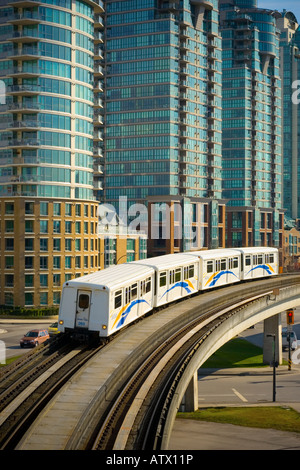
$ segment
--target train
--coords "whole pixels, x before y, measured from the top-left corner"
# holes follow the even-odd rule
[[[153,310],[200,292],[245,281],[277,275],[279,268],[278,249],[269,247],[220,249],[197,251],[163,255],[113,266],[100,271],[67,281],[63,285],[60,305],[59,309],[58,330],[64,333],[75,333],[103,338],[108,338],[125,327]]]

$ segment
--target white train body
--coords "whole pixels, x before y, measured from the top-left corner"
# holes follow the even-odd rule
[[[59,322],[58,328],[60,332],[72,331],[96,333],[101,337],[108,337],[130,323],[143,316],[152,309],[169,303],[200,291],[228,285],[237,282],[278,274],[278,249],[265,248],[256,248],[221,249],[166,255],[118,265],[66,282],[63,287],[59,313]]]

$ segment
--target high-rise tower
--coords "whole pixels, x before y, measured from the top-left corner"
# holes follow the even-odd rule
[[[220,0],[221,31],[223,42],[223,138],[223,195],[228,201],[228,246],[267,245],[279,246],[282,226],[282,196],[281,95],[281,80],[279,66],[279,36],[276,24],[276,15],[274,11],[257,8],[255,0]]]
[[[0,78],[6,93],[0,104],[0,204],[1,226],[0,305],[24,306],[58,305],[62,282],[71,277],[93,271],[97,267],[96,202],[93,192],[93,131],[94,81],[94,13],[100,17],[103,13],[102,2],[62,0],[0,0]]]
[[[163,0],[131,1],[115,1],[105,0],[106,18],[106,74],[105,155],[106,166],[105,183],[105,201],[117,203],[119,196],[127,196],[129,201],[145,201],[148,196],[221,197],[221,41],[218,30],[218,0],[189,0],[168,2]]]

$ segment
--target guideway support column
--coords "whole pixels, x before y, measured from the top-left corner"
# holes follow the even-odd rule
[[[198,410],[198,378],[197,371],[196,371],[193,376],[187,388],[181,404],[181,410],[187,412],[192,412]]]
[[[282,364],[282,340],[281,313],[268,318],[264,322],[264,329],[263,352],[263,362],[266,364],[272,364],[273,362],[274,353],[273,349],[274,345],[274,337],[269,335],[275,335],[275,360],[278,364]]]

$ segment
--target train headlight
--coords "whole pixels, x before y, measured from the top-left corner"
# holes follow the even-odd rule
[[[59,322],[60,325],[63,325],[64,323],[63,319],[62,321],[61,319]]]
[[[102,327],[103,330],[106,330],[107,329],[107,325],[103,324]]]

